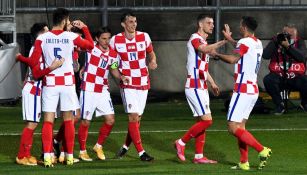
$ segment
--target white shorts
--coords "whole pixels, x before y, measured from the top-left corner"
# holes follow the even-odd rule
[[[120,89],[122,99],[126,114],[127,113],[138,113],[136,114],[141,115],[144,113],[144,109],[145,109],[148,92],[148,90],[142,90],[130,89],[124,88],[126,89]]]
[[[45,112],[56,112],[57,110],[58,103],[60,103],[60,111],[71,111],[75,110],[78,105],[78,98],[75,90],[75,86],[57,86],[53,87],[43,87],[42,96],[42,110]]]
[[[109,91],[105,90],[101,93],[100,93],[85,91],[82,90],[80,94],[81,114],[81,119],[92,120],[92,118],[95,111],[96,113],[96,117],[106,115],[114,114],[114,110],[112,102]]]
[[[61,114],[60,106],[60,102],[59,101],[56,112],[55,113],[55,118],[59,118],[62,117]],[[78,102],[77,104],[76,102],[75,110],[74,108],[73,112],[74,118],[76,116],[78,108],[80,111],[80,106],[79,101],[80,100],[76,99]]]
[[[254,94],[252,95],[244,93],[238,93],[234,92],[231,99],[228,111],[227,118],[228,121],[238,122],[242,122],[244,118],[245,119],[248,119],[251,112],[258,98],[258,95],[260,94]]]
[[[196,117],[205,115],[211,113],[209,102],[210,103],[209,97],[208,90],[198,89],[187,88],[186,90],[185,88],[185,94],[190,107],[193,113],[193,116]]]
[[[37,96],[32,94],[28,91],[24,90],[22,90],[22,101],[23,119],[24,121],[39,122],[41,117],[41,96]]]

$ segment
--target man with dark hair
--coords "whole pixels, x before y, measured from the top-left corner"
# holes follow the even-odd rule
[[[31,151],[33,140],[33,134],[40,120],[41,114],[41,98],[42,80],[43,76],[49,73],[53,70],[61,66],[64,61],[64,57],[60,60],[54,60],[52,64],[48,68],[44,68],[41,56],[38,60],[31,60],[27,58],[24,58],[18,54],[17,59],[27,64],[29,67],[25,80],[24,85],[22,92],[22,102],[23,120],[27,123],[23,130],[21,136],[19,149],[18,154],[16,158],[16,163],[22,165],[37,165],[37,161],[35,157],[31,156]],[[31,28],[31,36],[35,39],[40,35],[47,32],[49,30],[46,23],[35,23]],[[33,51],[34,47],[32,47],[29,55],[31,55]]]
[[[269,44],[264,48],[263,55],[263,59],[270,59],[269,69],[270,73],[264,77],[263,81],[266,90],[270,95],[276,107],[274,114],[277,115],[282,115],[286,110],[284,102],[280,93],[284,90],[299,90],[301,97],[301,102],[300,107],[303,111],[307,112],[307,86],[306,65],[306,55],[307,51],[305,43],[303,39],[298,36],[297,28],[291,24],[289,25],[285,25],[283,29],[283,33],[273,37]],[[285,65],[286,69],[283,69]]]
[[[209,104],[209,96],[207,84],[208,80],[214,92],[214,95],[219,95],[219,89],[209,73],[208,69],[209,63],[209,57],[208,53],[213,49],[217,49],[226,43],[226,41],[220,41],[214,44],[208,44],[206,40],[208,36],[212,34],[214,26],[213,18],[207,15],[202,14],[197,17],[197,25],[198,29],[196,33],[192,34],[187,44],[188,51],[187,54],[187,66],[186,66],[188,74],[187,79],[185,86],[185,92],[187,100],[195,118],[196,122],[181,138],[175,141],[175,147],[177,151],[177,156],[181,161],[185,161],[185,154],[184,156],[185,145],[193,138],[195,138],[195,155],[192,163],[200,164],[213,163],[217,163],[217,161],[211,160],[205,157],[203,153],[205,142],[205,132],[212,124],[212,118],[210,109]]]
[[[53,60],[65,57],[65,61],[63,65],[45,76],[43,83],[44,89],[42,93],[42,109],[44,112],[44,121],[42,129],[42,137],[44,156],[44,163],[45,167],[53,167],[51,156],[52,148],[52,143],[53,125],[56,111],[59,100],[60,100],[60,110],[62,111],[65,128],[65,137],[67,152],[67,156],[66,165],[73,165],[73,154],[75,130],[74,129],[73,115],[72,111],[75,110],[78,103],[78,100],[75,89],[72,53],[75,45],[87,50],[93,49],[93,41],[86,25],[81,21],[74,21],[72,25],[82,29],[85,35],[85,41],[78,35],[74,33],[65,31],[70,23],[68,10],[60,8],[54,11],[53,16],[53,22],[54,24],[52,30],[39,36],[35,42],[34,46],[35,46],[31,59],[37,59],[43,55],[44,61],[44,65],[46,66],[50,65]]]
[[[91,51],[87,52],[88,58],[84,69],[84,73],[83,80],[81,86],[80,102],[81,108],[81,121],[78,132],[78,139],[80,147],[79,159],[86,161],[92,161],[92,160],[87,153],[86,148],[86,144],[88,133],[89,126],[95,112],[97,118],[103,116],[105,120],[103,124],[99,130],[99,135],[96,143],[93,149],[96,153],[99,160],[105,160],[106,158],[104,154],[102,146],[111,132],[112,129],[115,122],[114,111],[110,94],[108,90],[109,87],[108,80],[109,71],[111,71],[112,75],[124,82],[127,81],[126,77],[121,75],[118,70],[118,53],[109,47],[109,43],[111,36],[111,32],[109,28],[103,27],[96,32],[95,37],[97,43]]]
[[[230,64],[235,64],[235,72],[234,76],[235,80],[234,90],[229,107],[227,116],[228,124],[228,131],[237,138],[241,156],[240,161],[236,166],[232,167],[232,169],[250,170],[248,159],[248,146],[254,148],[259,154],[260,161],[258,169],[262,169],[266,164],[267,159],[269,158],[272,152],[270,148],[265,147],[256,140],[251,133],[247,130],[245,126],[251,112],[259,96],[259,92],[257,82],[257,76],[260,66],[261,58],[263,50],[261,41],[255,37],[254,32],[257,27],[257,21],[252,17],[242,17],[240,24],[240,32],[243,38],[237,42],[232,38],[229,26],[226,23],[223,33],[226,39],[237,47],[232,55],[221,54],[214,51],[211,54]]]
[[[117,34],[111,38],[110,43],[111,48],[118,52],[120,59],[119,70],[121,74],[129,78],[129,83],[121,82],[121,93],[125,111],[128,115],[129,119],[128,131],[125,143],[118,153],[117,157],[123,157],[128,150],[130,143],[133,142],[142,161],[152,161],[154,158],[148,155],[143,148],[141,140],[140,129],[140,121],[146,105],[147,95],[150,88],[149,72],[146,63],[146,53],[149,56],[148,67],[153,70],[157,68],[156,56],[154,52],[151,40],[148,34],[144,32],[136,31],[137,23],[137,17],[131,12],[127,12],[122,15],[121,20],[121,25],[124,29],[124,32]]]

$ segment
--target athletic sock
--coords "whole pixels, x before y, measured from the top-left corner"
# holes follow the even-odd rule
[[[248,145],[245,143],[241,141],[240,140],[239,138],[238,140],[238,144],[240,152],[240,162],[243,163],[248,162]]]
[[[33,140],[33,136],[34,130],[33,130],[29,128],[25,127],[22,132],[20,141],[20,145],[18,155],[17,155],[19,159],[22,159],[23,157],[27,157],[31,155],[30,151],[31,151]]]
[[[241,128],[238,128],[235,132],[235,136],[241,141],[248,145],[249,146],[253,147],[257,152],[259,152],[263,150],[263,146],[254,138],[252,134],[248,132],[248,131]]]
[[[128,149],[129,147],[132,142],[131,136],[130,135],[129,130],[128,128],[128,132],[126,136],[125,144],[124,144]],[[140,121],[138,121],[137,123],[138,125],[139,130],[140,128]]]
[[[60,127],[56,136],[55,135],[55,140],[59,143],[63,140],[64,136],[65,130],[64,122],[63,121]]]
[[[97,142],[99,145],[103,145],[103,143],[104,143],[106,139],[109,135],[113,127],[113,125],[109,125],[105,123],[101,126],[101,128],[100,129],[98,138]]]
[[[80,149],[81,150],[86,150],[86,143],[88,134],[88,130],[89,126],[85,125],[81,122],[79,126],[78,133],[78,138]]]
[[[73,154],[74,147],[75,131],[73,120],[66,120],[68,121],[64,121],[65,125],[65,138],[66,144],[67,154]]]
[[[200,121],[194,124],[185,134],[182,138],[181,138],[184,143],[185,143],[189,142],[191,138],[195,138],[196,137],[200,134],[204,132],[206,129],[212,125],[212,120],[203,120],[201,121]]]
[[[205,142],[205,136],[206,136],[205,132],[201,134],[200,134],[196,137],[195,138],[195,154],[203,154]]]
[[[43,152],[46,153],[50,153],[51,148],[52,150],[52,146],[53,130],[53,123],[45,121],[43,124],[42,131],[42,136]]]
[[[132,141],[134,144],[138,153],[144,150],[142,146],[140,133],[139,129],[138,122],[129,122],[129,124],[128,128]]]

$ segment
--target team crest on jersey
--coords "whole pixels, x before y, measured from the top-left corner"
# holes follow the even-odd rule
[[[143,44],[141,42],[140,47],[142,50],[143,48]]]
[[[128,107],[130,110],[132,108],[132,104],[129,104]]]
[[[90,111],[86,111],[85,114],[86,117],[90,115]]]

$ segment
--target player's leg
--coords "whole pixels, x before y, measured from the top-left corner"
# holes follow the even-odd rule
[[[261,160],[267,159],[270,156],[271,152],[270,148],[265,147],[259,143],[257,139],[247,130],[245,128],[245,124],[257,100],[258,96],[259,95],[251,95],[234,93],[230,103],[228,114],[228,131],[233,135],[239,140],[249,146],[253,148],[258,152],[259,152],[260,162],[259,168],[262,169],[265,165],[267,163]]]
[[[97,141],[93,149],[97,153],[97,157],[101,160],[105,160],[106,158],[104,154],[103,148],[102,146],[107,138],[110,134],[114,125],[115,119],[114,114],[109,114],[104,116],[105,120],[101,127],[100,126],[99,135]]]

